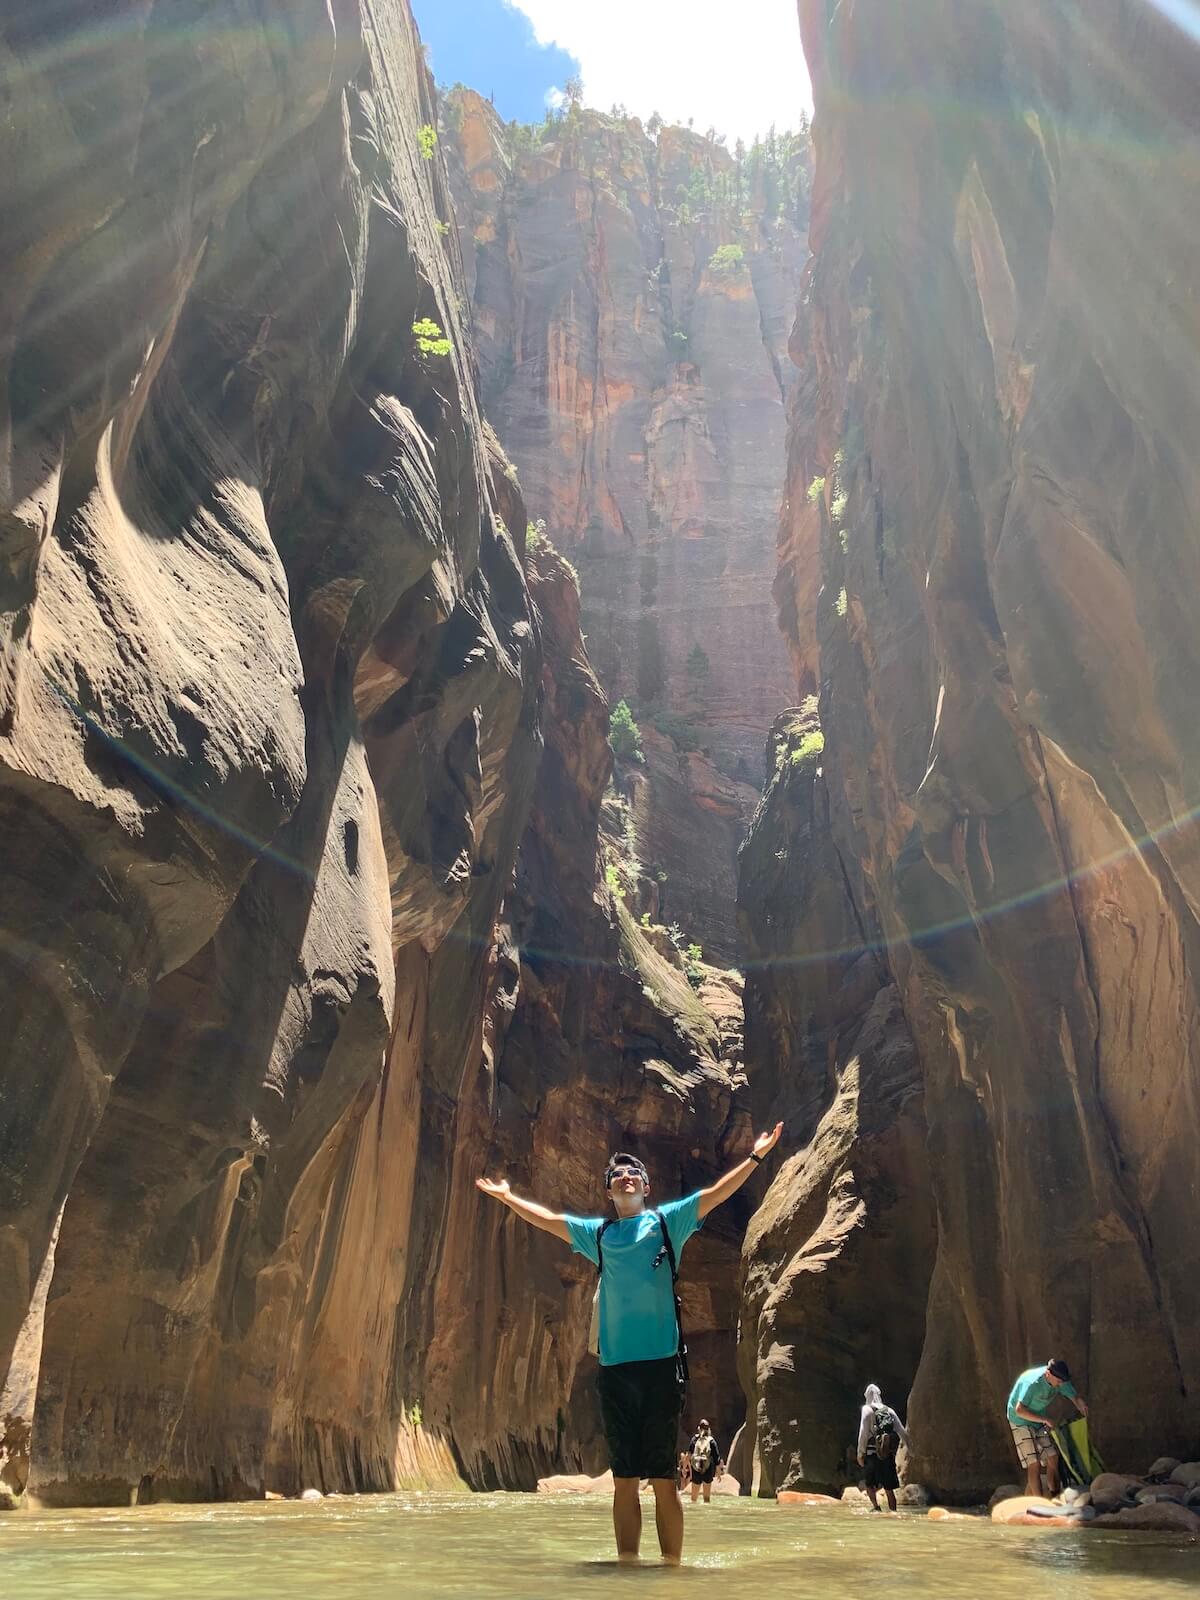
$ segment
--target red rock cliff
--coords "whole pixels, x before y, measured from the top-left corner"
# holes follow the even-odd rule
[[[418,1155],[414,1109],[432,1068],[461,1071],[481,1030],[488,931],[511,870],[536,771],[540,638],[516,551],[502,525],[473,384],[441,167],[424,157],[417,131],[435,114],[414,28],[403,0],[215,7],[186,23],[170,6],[118,5],[100,28],[86,6],[20,9],[1,23],[4,336],[0,575],[0,807],[6,868],[0,886],[0,1013],[7,1042],[0,1099],[0,1380],[5,1479],[23,1485],[36,1381],[32,1487],[46,1499],[254,1493],[264,1486],[382,1487],[394,1479],[405,1405],[396,1350]],[[445,352],[420,346],[413,324],[427,317],[445,331]]]
[[[742,1157],[751,1136],[740,1062],[740,995],[715,974],[694,993],[673,946],[641,928],[598,871],[601,800],[609,776],[608,709],[579,637],[579,597],[565,562],[544,547],[529,560],[530,589],[544,627],[544,752],[513,894],[506,901],[490,977],[483,1049],[454,1106],[449,1210],[429,1253],[432,1292],[423,1297],[424,1332],[412,1347],[413,1385],[427,1422],[445,1427],[464,1476],[477,1487],[534,1487],[538,1475],[564,1471],[601,1472],[607,1464],[594,1390],[595,1360],[585,1351],[596,1271],[558,1241],[531,1230],[475,1190],[470,1181],[481,1170],[507,1173],[516,1188],[580,1215],[604,1210],[601,1176],[609,1151],[627,1147],[645,1156],[662,1200],[693,1190]],[[689,1418],[708,1415],[726,1443],[743,1417],[743,1397],[730,1375],[735,1344],[740,1240],[752,1202],[744,1193],[713,1215],[681,1261],[681,1290],[692,1371]],[[447,1181],[432,1160],[427,1168],[431,1188]]]
[[[682,128],[664,127],[651,139],[636,120],[575,109],[539,129],[505,127],[479,95],[458,90],[443,112],[487,409],[520,473],[531,512],[579,567],[588,650],[611,701],[627,698],[643,728],[647,779],[633,799],[639,851],[646,866],[665,874],[664,912],[717,957],[735,960],[735,854],[762,780],[762,746],[773,715],[795,697],[792,674],[769,607],[790,369],[785,350],[786,331],[805,253],[808,169],[807,139],[775,140],[743,155]]]
[[[816,97],[812,268],[795,344],[817,407],[794,424],[780,601],[797,661],[820,687],[821,777],[858,927],[833,897],[810,931],[816,949],[862,948],[894,986],[919,1062],[936,1241],[923,1338],[911,1372],[912,1474],[946,1493],[971,1497],[1012,1472],[1002,1404],[1015,1371],[1059,1351],[1078,1373],[1106,1460],[1139,1468],[1162,1450],[1186,1454],[1200,1430],[1200,1342],[1191,1225],[1197,1189],[1197,805],[1200,761],[1196,722],[1200,399],[1200,335],[1192,289],[1200,195],[1200,53],[1163,9],[1119,0],[1080,5],[801,0],[801,21]],[[854,1382],[840,1373],[811,1416],[766,1405],[805,1475],[826,1476],[830,1418],[849,1436],[859,1385],[886,1369],[861,1363]],[[792,1228],[759,1229],[747,1243],[747,1313],[760,1316],[762,1269],[800,1250],[810,1228],[794,1169],[768,1206],[798,1208]],[[870,1287],[851,1262],[807,1293],[871,1304],[884,1331],[898,1311],[915,1331],[914,1281],[876,1270]],[[837,1054],[806,1056],[810,1098],[836,1116]],[[754,985],[748,1014],[805,1015],[803,989]],[[781,869],[747,909],[762,932],[765,894],[802,893],[799,861]]]
[[[219,3],[186,28],[171,7],[121,4],[98,30],[89,7],[66,5],[0,22],[3,365],[0,369],[0,1016],[8,1045],[0,1074],[0,1495],[111,1502],[454,1480],[529,1485],[540,1470],[599,1463],[584,1349],[588,1275],[482,1200],[470,1180],[499,1165],[550,1199],[592,1210],[607,1149],[631,1141],[653,1161],[662,1194],[708,1178],[745,1140],[732,991],[715,983],[707,1007],[603,883],[596,828],[609,767],[606,703],[585,657],[572,581],[547,551],[522,568],[526,512],[512,470],[480,419],[461,272],[427,76],[404,0],[265,3],[253,16]],[[703,1403],[732,1426],[742,1402],[729,1384],[740,1215],[734,1209],[688,1251],[686,1298]]]

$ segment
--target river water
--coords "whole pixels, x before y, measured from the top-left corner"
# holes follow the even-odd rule
[[[569,1600],[573,1596],[630,1596],[643,1585],[654,1600],[767,1600],[830,1600],[843,1594],[893,1596],[907,1600],[1166,1600],[1200,1585],[1200,1547],[1163,1535],[1055,1532],[999,1527],[987,1521],[937,1524],[914,1512],[888,1518],[836,1507],[783,1509],[768,1501],[727,1500],[687,1507],[684,1567],[673,1571],[648,1562],[634,1569],[613,1562],[608,1502],[602,1498],[430,1494],[336,1499],[312,1505],[283,1502],[0,1515],[0,1594],[18,1600],[189,1600],[390,1600],[434,1596]],[[654,1551],[652,1502],[643,1501],[650,1551]]]

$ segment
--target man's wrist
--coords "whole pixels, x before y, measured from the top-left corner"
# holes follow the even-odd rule
[[[756,1164],[760,1164],[765,1157],[752,1150],[749,1155],[749,1160]]]

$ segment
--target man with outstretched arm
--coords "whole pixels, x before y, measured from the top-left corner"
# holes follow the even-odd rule
[[[563,1240],[599,1266],[599,1391],[604,1427],[614,1478],[613,1520],[619,1561],[637,1561],[641,1534],[640,1479],[649,1478],[655,1495],[656,1528],[664,1562],[679,1564],[683,1547],[683,1509],[676,1486],[677,1436],[684,1395],[676,1371],[681,1338],[671,1272],[684,1244],[709,1212],[736,1192],[775,1145],[783,1131],[781,1123],[756,1138],[750,1155],[707,1188],[653,1210],[647,1206],[651,1185],[645,1164],[622,1151],[610,1157],[603,1183],[616,1213],[612,1219],[570,1217],[513,1194],[506,1180],[476,1179],[478,1187],[536,1227]]]

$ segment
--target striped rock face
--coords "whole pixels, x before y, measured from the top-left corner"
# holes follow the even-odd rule
[[[884,1319],[928,1310],[893,1403],[911,1386],[912,1474],[941,1494],[981,1499],[1013,1469],[1002,1407],[1015,1373],[1054,1352],[1065,1356],[1092,1405],[1106,1462],[1139,1467],[1163,1450],[1185,1453],[1200,1426],[1200,1343],[1190,1218],[1200,1174],[1195,811],[1200,795],[1195,609],[1200,602],[1197,327],[1186,284],[1198,243],[1198,52],[1165,8],[1114,0],[1095,6],[866,1],[834,8],[803,0],[799,9],[816,101],[811,283],[792,344],[808,353],[816,400],[791,432],[792,482],[779,577],[794,649],[819,687],[820,782],[854,914],[829,895],[803,945],[844,965],[857,947],[892,980],[918,1065],[935,1242],[930,1276],[912,1276],[908,1228],[880,1227],[869,1283],[840,1247],[808,1283],[809,1317],[870,1301]],[[793,1074],[778,1091],[811,1105],[813,1129],[837,1098],[850,1018],[815,1019],[796,1000],[814,980],[801,976],[748,989],[751,1082],[764,1039],[789,1038]],[[783,1356],[764,1339],[758,1360],[776,1395],[761,1420],[792,1456],[845,1420],[876,1367],[851,1375],[838,1352],[796,1360],[825,1398],[805,1412]],[[776,938],[789,897],[811,904],[802,854],[773,879]],[[804,1209],[771,1250],[791,1261],[819,1231]]]

